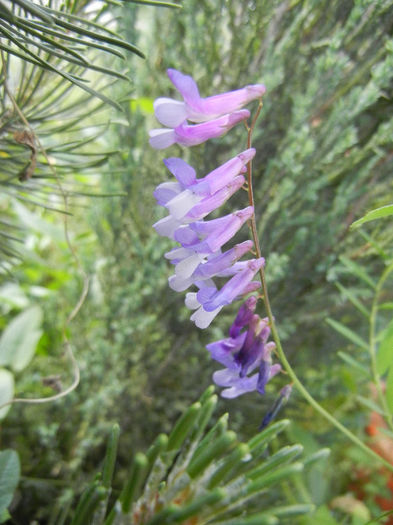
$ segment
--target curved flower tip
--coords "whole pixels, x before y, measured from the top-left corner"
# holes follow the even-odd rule
[[[181,118],[189,120],[193,122],[204,122],[238,110],[251,101],[262,97],[266,90],[265,86],[261,84],[250,85],[240,89],[201,99],[197,85],[193,78],[174,69],[167,69],[168,77],[184,99],[184,103],[169,99],[157,99],[160,101],[155,108],[157,119],[165,125],[175,127],[181,122]]]

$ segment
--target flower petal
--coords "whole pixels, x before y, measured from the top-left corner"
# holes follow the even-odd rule
[[[149,142],[152,147],[156,149],[163,149],[170,146],[176,142],[176,138],[175,133],[173,129],[154,129],[149,132],[150,137]]]
[[[155,100],[153,105],[154,107],[155,115],[158,121],[165,126],[173,128],[179,125],[187,119],[187,113],[186,106],[184,102],[179,101],[169,98],[159,98]]]

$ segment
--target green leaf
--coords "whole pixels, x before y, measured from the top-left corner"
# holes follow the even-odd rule
[[[0,368],[0,406],[11,401],[14,395],[14,379],[12,373],[7,370]],[[12,405],[8,405],[0,409],[0,420],[4,418]]]
[[[385,217],[393,215],[393,203],[370,211],[364,216],[351,224],[350,229],[354,229],[358,227],[367,222]]]
[[[349,271],[351,273],[368,284],[371,288],[375,289],[376,285],[374,281],[367,273],[362,266],[358,264],[344,256],[339,257],[341,263],[344,264]]]
[[[393,363],[393,320],[391,320],[385,332],[382,340],[379,346],[377,357],[377,369],[379,374],[381,375],[385,373]]]
[[[337,354],[343,361],[366,376],[370,376],[369,370],[363,365],[353,358],[348,354],[346,352],[340,351]]]
[[[15,371],[20,371],[28,365],[32,358],[36,349],[37,344],[42,334],[40,327],[42,320],[42,312],[40,307],[35,306],[26,310],[14,318],[8,325],[2,334],[0,340],[0,365],[11,367]]]
[[[368,351],[368,344],[360,337],[354,332],[350,329],[341,323],[334,320],[330,318],[327,318],[326,321],[329,325],[339,333],[352,342],[356,345]]]
[[[352,291],[342,285],[339,282],[335,283],[337,287],[340,291],[368,320],[370,314],[369,313],[367,309],[360,301],[352,292]]]
[[[5,511],[10,504],[12,500],[15,489],[19,481],[20,473],[20,464],[18,455],[14,450],[8,449],[0,452],[0,515]]]

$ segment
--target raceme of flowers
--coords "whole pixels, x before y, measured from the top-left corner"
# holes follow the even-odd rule
[[[164,164],[176,179],[158,185],[154,193],[157,203],[168,211],[168,215],[154,224],[157,234],[173,239],[178,245],[164,255],[174,266],[174,273],[169,279],[169,286],[177,292],[194,289],[186,294],[185,304],[192,311],[191,320],[201,329],[207,328],[223,307],[256,291],[261,283],[253,278],[265,263],[264,258],[241,259],[253,249],[253,242],[249,240],[228,248],[227,244],[242,227],[254,215],[254,208],[250,206],[218,218],[206,220],[207,216],[223,204],[244,185],[247,165],[255,156],[255,149],[249,148],[201,178],[197,178],[195,169],[180,158],[172,157],[165,159]],[[259,84],[247,86],[241,89],[205,98],[200,97],[197,85],[191,77],[169,68],[168,76],[184,101],[158,97],[154,104],[156,118],[167,128],[150,130],[150,143],[153,148],[162,149],[176,143],[183,146],[193,146],[223,135],[235,125],[249,118],[250,112],[242,108],[250,101],[261,98],[265,91],[264,85]],[[255,312],[257,297],[251,294],[243,303],[229,331],[229,337],[206,346],[213,359],[226,367],[212,374],[214,382],[224,388],[221,395],[228,398],[234,398],[252,390],[264,394],[266,383],[281,370],[280,364],[272,364],[272,353],[276,344],[268,341],[270,330],[267,318],[261,319]],[[216,283],[217,279],[228,279],[220,288]]]

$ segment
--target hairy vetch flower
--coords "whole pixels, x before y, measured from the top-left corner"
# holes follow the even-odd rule
[[[150,137],[149,141],[151,146],[156,149],[163,149],[176,143],[183,146],[193,146],[198,145],[212,138],[216,138],[223,135],[238,123],[247,119],[250,115],[249,110],[240,110],[233,113],[227,114],[216,119],[193,125],[189,125],[182,123],[173,129],[166,128],[160,129],[154,129],[149,132]]]
[[[171,81],[182,96],[184,101],[179,101],[169,98],[158,98],[154,103],[154,107],[156,118],[165,126],[171,127],[175,128],[187,119],[193,122],[203,122],[214,119],[222,115],[235,112],[251,101],[262,97],[266,90],[263,84],[250,85],[237,90],[205,98],[200,97],[198,88],[196,83],[191,76],[186,75],[174,69],[168,69],[167,73]]]
[[[241,260],[243,256],[252,250],[254,244],[251,240],[240,243],[222,253],[222,249],[254,214],[254,209],[251,205],[245,208],[211,220],[205,220],[206,216],[223,205],[232,195],[245,185],[244,173],[255,154],[255,149],[249,148],[223,164],[202,178],[197,178],[195,169],[180,158],[172,157],[163,161],[176,180],[164,182],[157,187],[154,194],[158,204],[167,209],[168,215],[154,224],[155,231],[175,241],[179,244],[164,256],[175,266],[175,273],[169,279],[169,286],[176,291],[184,291],[193,286],[197,290],[186,293],[185,305],[192,311],[191,320],[201,329],[207,328],[223,307],[256,291],[261,283],[252,279],[265,263],[264,258]],[[183,146],[195,146],[211,138],[220,137],[235,125],[250,116],[249,111],[241,108],[250,101],[261,98],[265,91],[263,84],[250,85],[238,90],[205,98],[200,97],[197,85],[192,78],[170,68],[167,75],[183,97],[183,102],[168,98],[158,98],[154,104],[156,118],[167,128],[150,130],[150,145],[159,150],[176,143]],[[233,398],[254,390],[264,395],[267,382],[281,370],[281,365],[273,364],[272,355],[275,344],[268,341],[270,331],[268,319],[261,319],[255,312],[257,298],[251,295],[242,305],[229,331],[229,337],[207,345],[213,359],[226,367],[214,373],[213,381],[224,388],[221,395],[228,398]],[[216,285],[223,279],[227,279],[224,284]],[[288,395],[283,391],[282,398]]]
[[[254,390],[264,395],[266,383],[281,370],[281,365],[272,363],[272,351],[275,347],[274,342],[268,342],[270,331],[267,318],[262,319],[257,315],[253,313],[257,299],[252,296],[242,305],[231,329],[229,338],[210,343],[207,347],[213,359],[227,367],[212,374],[215,384],[226,388],[221,392],[222,397],[233,398]]]

